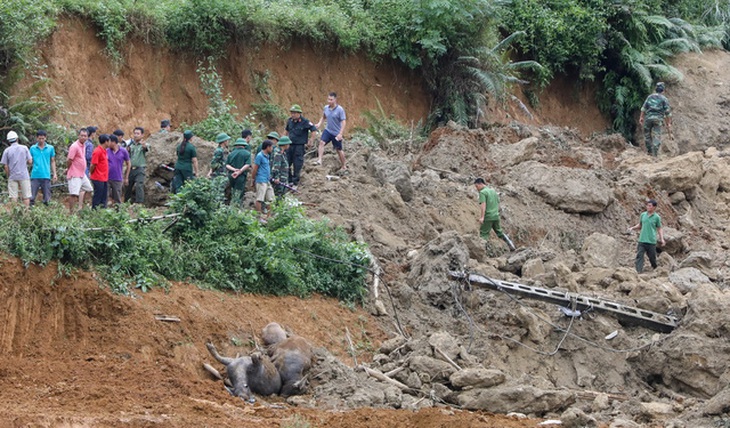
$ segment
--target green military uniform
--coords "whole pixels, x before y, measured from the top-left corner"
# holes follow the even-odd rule
[[[132,141],[130,145],[127,147],[130,157],[131,169],[129,174],[128,185],[125,194],[125,201],[129,202],[132,198],[132,194],[134,191],[134,202],[144,204],[144,184],[146,176],[146,156],[150,146],[144,147],[138,142]]]
[[[665,117],[671,117],[671,109],[668,99],[662,93],[665,87],[661,82],[657,84],[657,93],[649,95],[642,106],[641,110],[644,115],[643,134],[644,132],[645,145],[649,154],[657,157],[661,143],[660,138]]]
[[[225,168],[226,160],[229,154],[227,149],[219,146],[219,147],[215,149],[211,163],[212,177],[217,177],[226,175],[226,170]]]
[[[232,166],[233,168],[240,169],[244,167],[244,165],[251,165],[251,153],[248,149],[248,144],[243,138],[239,138],[234,145],[233,151],[227,156],[226,164]],[[235,178],[232,177],[233,171],[228,170],[228,175],[230,186],[232,190],[232,195],[231,200],[233,204],[243,207],[248,170],[244,172]]]
[[[189,132],[190,138],[192,137],[192,132],[186,130],[185,136],[188,140],[185,144],[184,149],[181,154],[181,148],[182,142],[178,144],[176,149],[177,157],[177,161],[175,165],[175,173],[171,184],[172,192],[175,193],[182,187],[186,180],[188,180],[194,177],[193,165],[192,162],[193,158],[197,158],[197,152],[195,147],[187,137]]]
[[[271,170],[271,181],[277,180],[281,183],[287,184],[289,175],[289,164],[287,158],[287,154],[281,147],[287,147],[291,144],[291,140],[285,136],[279,140],[278,145],[272,155]],[[274,191],[276,196],[282,196],[289,190],[284,186],[278,184],[274,184]]]

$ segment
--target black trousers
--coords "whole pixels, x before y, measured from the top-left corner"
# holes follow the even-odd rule
[[[105,208],[107,207],[108,193],[108,182],[102,181],[91,180],[93,188],[92,209],[99,207]]]
[[[637,246],[637,253],[635,263],[636,270],[639,274],[643,271],[644,259],[644,254],[647,253],[652,268],[656,269],[657,265],[656,258],[656,245],[654,244],[643,243],[639,242]]]
[[[302,168],[304,164],[305,145],[301,144],[294,144],[290,146],[287,152],[287,159],[290,166],[288,181],[294,185],[298,185],[300,178],[300,173]]]

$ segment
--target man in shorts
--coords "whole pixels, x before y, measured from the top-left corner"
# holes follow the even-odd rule
[[[19,190],[22,195],[23,202],[25,206],[29,206],[31,194],[30,177],[27,166],[32,165],[32,159],[28,147],[18,143],[18,137],[17,133],[13,131],[9,131],[6,138],[10,146],[4,151],[0,162],[4,167],[5,174],[8,178],[8,189],[10,200],[14,202],[18,200]]]
[[[31,186],[30,206],[34,205],[38,190],[42,190],[43,196],[43,203],[47,206],[50,201],[51,197],[51,181],[57,182],[57,174],[55,162],[55,151],[54,147],[46,143],[47,135],[46,130],[38,130],[36,134],[36,143],[30,149],[30,153],[33,160],[32,168],[30,176]]]
[[[107,154],[109,166],[109,180],[108,182],[111,200],[113,205],[122,203],[122,191],[123,185],[127,185],[131,167],[129,154],[125,148],[120,146],[119,141],[119,136],[115,134],[109,135],[110,141],[107,150]]]
[[[268,211],[266,218],[263,217],[264,208],[274,200],[274,192],[270,180],[271,176],[270,165],[270,155],[273,150],[273,142],[270,140],[264,140],[262,144],[262,150],[256,155],[253,167],[252,174],[254,178],[254,185],[256,192],[255,207],[260,216],[260,221],[265,224],[271,213],[271,210]]]
[[[341,106],[337,104],[337,94],[331,91],[328,96],[328,104],[324,107],[322,116],[314,128],[320,128],[324,119],[327,123],[325,129],[322,133],[318,149],[318,160],[314,163],[321,166],[323,157],[325,145],[331,142],[339,157],[341,164],[341,172],[347,171],[345,155],[343,149],[343,138],[346,126],[346,115],[344,110]]]
[[[67,165],[67,178],[69,193],[67,204],[70,213],[74,213],[75,207],[79,210],[83,209],[84,197],[87,192],[93,192],[93,188],[85,172],[87,168],[86,162],[85,151],[86,142],[88,137],[88,132],[86,128],[83,128],[78,131],[78,139],[68,148]]]

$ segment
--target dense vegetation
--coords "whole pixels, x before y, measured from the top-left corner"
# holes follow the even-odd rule
[[[132,216],[127,210],[84,210],[77,216],[68,216],[66,209],[55,203],[47,207],[41,205],[29,210],[18,207],[10,211],[0,210],[0,247],[28,263],[45,264],[53,260],[59,261],[61,271],[74,267],[94,267],[115,291],[127,293],[138,287],[143,290],[156,285],[165,285],[165,279],[194,282],[214,288],[266,294],[305,296],[313,292],[337,298],[349,303],[360,303],[365,295],[364,279],[369,261],[364,244],[349,241],[347,234],[325,222],[308,219],[300,208],[285,202],[275,207],[273,219],[266,225],[259,224],[254,212],[230,208],[222,204],[219,180],[199,179],[186,184],[178,195],[172,196],[171,211],[184,213],[179,219],[165,219],[161,221],[129,221],[132,217],[144,219],[152,214],[136,206]]]
[[[421,68],[435,100],[430,122],[432,126],[450,119],[474,126],[484,121],[482,108],[488,100],[501,99],[507,86],[523,78],[531,81],[537,90],[559,72],[600,83],[600,107],[614,119],[614,128],[631,137],[636,110],[656,79],[675,81],[682,76],[666,62],[674,53],[729,44],[730,0],[339,0],[3,0],[0,9],[0,106],[11,104],[1,90],[13,81],[11,64],[33,62],[32,44],[48,34],[60,14],[72,14],[88,21],[106,43],[111,60],[121,62],[120,46],[127,37],[134,36],[203,58],[220,56],[228,42],[259,44],[266,41],[286,45],[303,38],[330,49],[363,52],[375,59],[393,58],[412,68]]]

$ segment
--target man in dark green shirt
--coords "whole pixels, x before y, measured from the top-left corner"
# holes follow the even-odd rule
[[[497,236],[506,242],[511,252],[516,250],[513,243],[507,235],[501,230],[499,211],[499,197],[495,190],[486,186],[486,181],[482,178],[477,178],[474,183],[476,188],[479,193],[480,213],[480,235],[483,239],[488,240],[491,230],[494,230]]]
[[[629,228],[628,231],[640,230],[637,248],[637,253],[635,261],[635,268],[638,273],[642,273],[644,262],[644,254],[647,253],[652,268],[656,269],[657,265],[656,258],[656,253],[657,235],[663,247],[665,244],[660,217],[656,212],[657,202],[652,199],[647,201],[646,206],[646,211],[641,214],[639,223]]]
[[[226,168],[228,172],[229,183],[232,190],[231,203],[241,208],[243,207],[248,171],[251,167],[251,153],[248,149],[252,134],[250,130],[244,130],[242,133],[242,138],[237,139],[235,143],[232,151],[228,156],[226,162]]]
[[[146,158],[149,148],[145,141],[143,140],[144,130],[142,127],[136,127],[133,132],[133,139],[131,143],[127,148],[130,154],[131,168],[129,176],[128,185],[125,192],[125,201],[130,202],[134,193],[134,202],[144,204],[144,184],[146,176],[145,172],[146,168]]]

